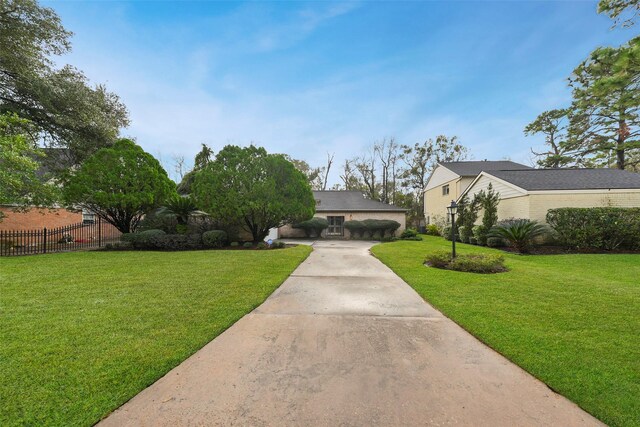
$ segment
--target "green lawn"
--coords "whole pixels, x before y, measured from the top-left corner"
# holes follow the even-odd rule
[[[64,426],[93,424],[159,378],[218,335],[269,296],[311,251],[310,247],[299,247],[269,251],[207,251],[166,253],[158,252],[92,252],[57,254],[0,259],[0,425],[53,425]]]
[[[640,255],[565,255],[535,256],[505,255],[510,272],[494,275],[481,275],[440,270],[423,266],[424,257],[428,252],[450,248],[452,243],[438,237],[426,237],[424,242],[397,242],[375,246],[371,251],[414,288],[422,297],[484,342],[604,422],[614,426],[640,426]],[[488,251],[492,249],[459,244],[459,253]]]

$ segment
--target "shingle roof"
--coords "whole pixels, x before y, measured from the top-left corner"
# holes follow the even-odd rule
[[[614,169],[525,169],[521,170],[512,170],[488,171],[489,174],[529,191],[558,190],[616,189],[640,189],[640,174]]]
[[[320,212],[325,211],[388,211],[405,212],[406,210],[393,205],[380,202],[365,198],[361,191],[332,191],[314,191],[313,193],[316,200],[316,211]]]
[[[472,176],[474,177],[478,175],[483,171],[504,170],[526,169],[530,169],[528,166],[510,161],[488,161],[469,161],[447,162],[441,162],[440,164],[460,176],[465,176],[467,177]]]

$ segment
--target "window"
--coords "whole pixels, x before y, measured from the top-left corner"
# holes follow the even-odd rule
[[[442,195],[444,196],[448,196],[449,194],[449,184],[442,186]]]
[[[344,225],[344,216],[328,216],[327,218],[329,225],[326,233],[328,237],[329,236],[343,236],[344,234],[343,223]]]
[[[91,224],[95,223],[95,215],[93,212],[86,210],[83,209],[82,213],[83,223],[84,224]]]

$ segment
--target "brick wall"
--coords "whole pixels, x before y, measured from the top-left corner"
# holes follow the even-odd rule
[[[81,211],[71,211],[66,209],[48,210],[41,210],[33,209],[27,212],[14,212],[10,207],[0,206],[0,211],[6,215],[0,224],[0,230],[4,231],[9,230],[34,230],[41,229],[45,227],[50,228],[60,227],[82,222],[82,215]]]

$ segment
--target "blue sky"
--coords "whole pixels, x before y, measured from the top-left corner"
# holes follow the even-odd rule
[[[439,1],[334,3],[330,2],[236,2],[60,1],[43,3],[57,10],[67,28],[74,32],[73,52],[63,59],[83,70],[94,83],[105,83],[109,89],[119,94],[130,110],[132,124],[122,134],[135,137],[142,146],[169,166],[172,155],[184,155],[191,160],[203,142],[217,150],[229,143],[244,145],[254,142],[273,152],[282,152],[321,165],[327,151],[336,153],[336,163],[360,154],[371,142],[393,136],[401,143],[411,145],[440,134],[457,135],[475,159],[511,159],[527,163],[531,162],[530,147],[540,147],[542,139],[523,136],[522,128],[544,110],[564,106],[571,98],[565,81],[575,66],[599,45],[618,45],[631,38],[634,29],[611,29],[611,20],[595,13],[596,1]],[[337,168],[331,181],[338,182]]]

